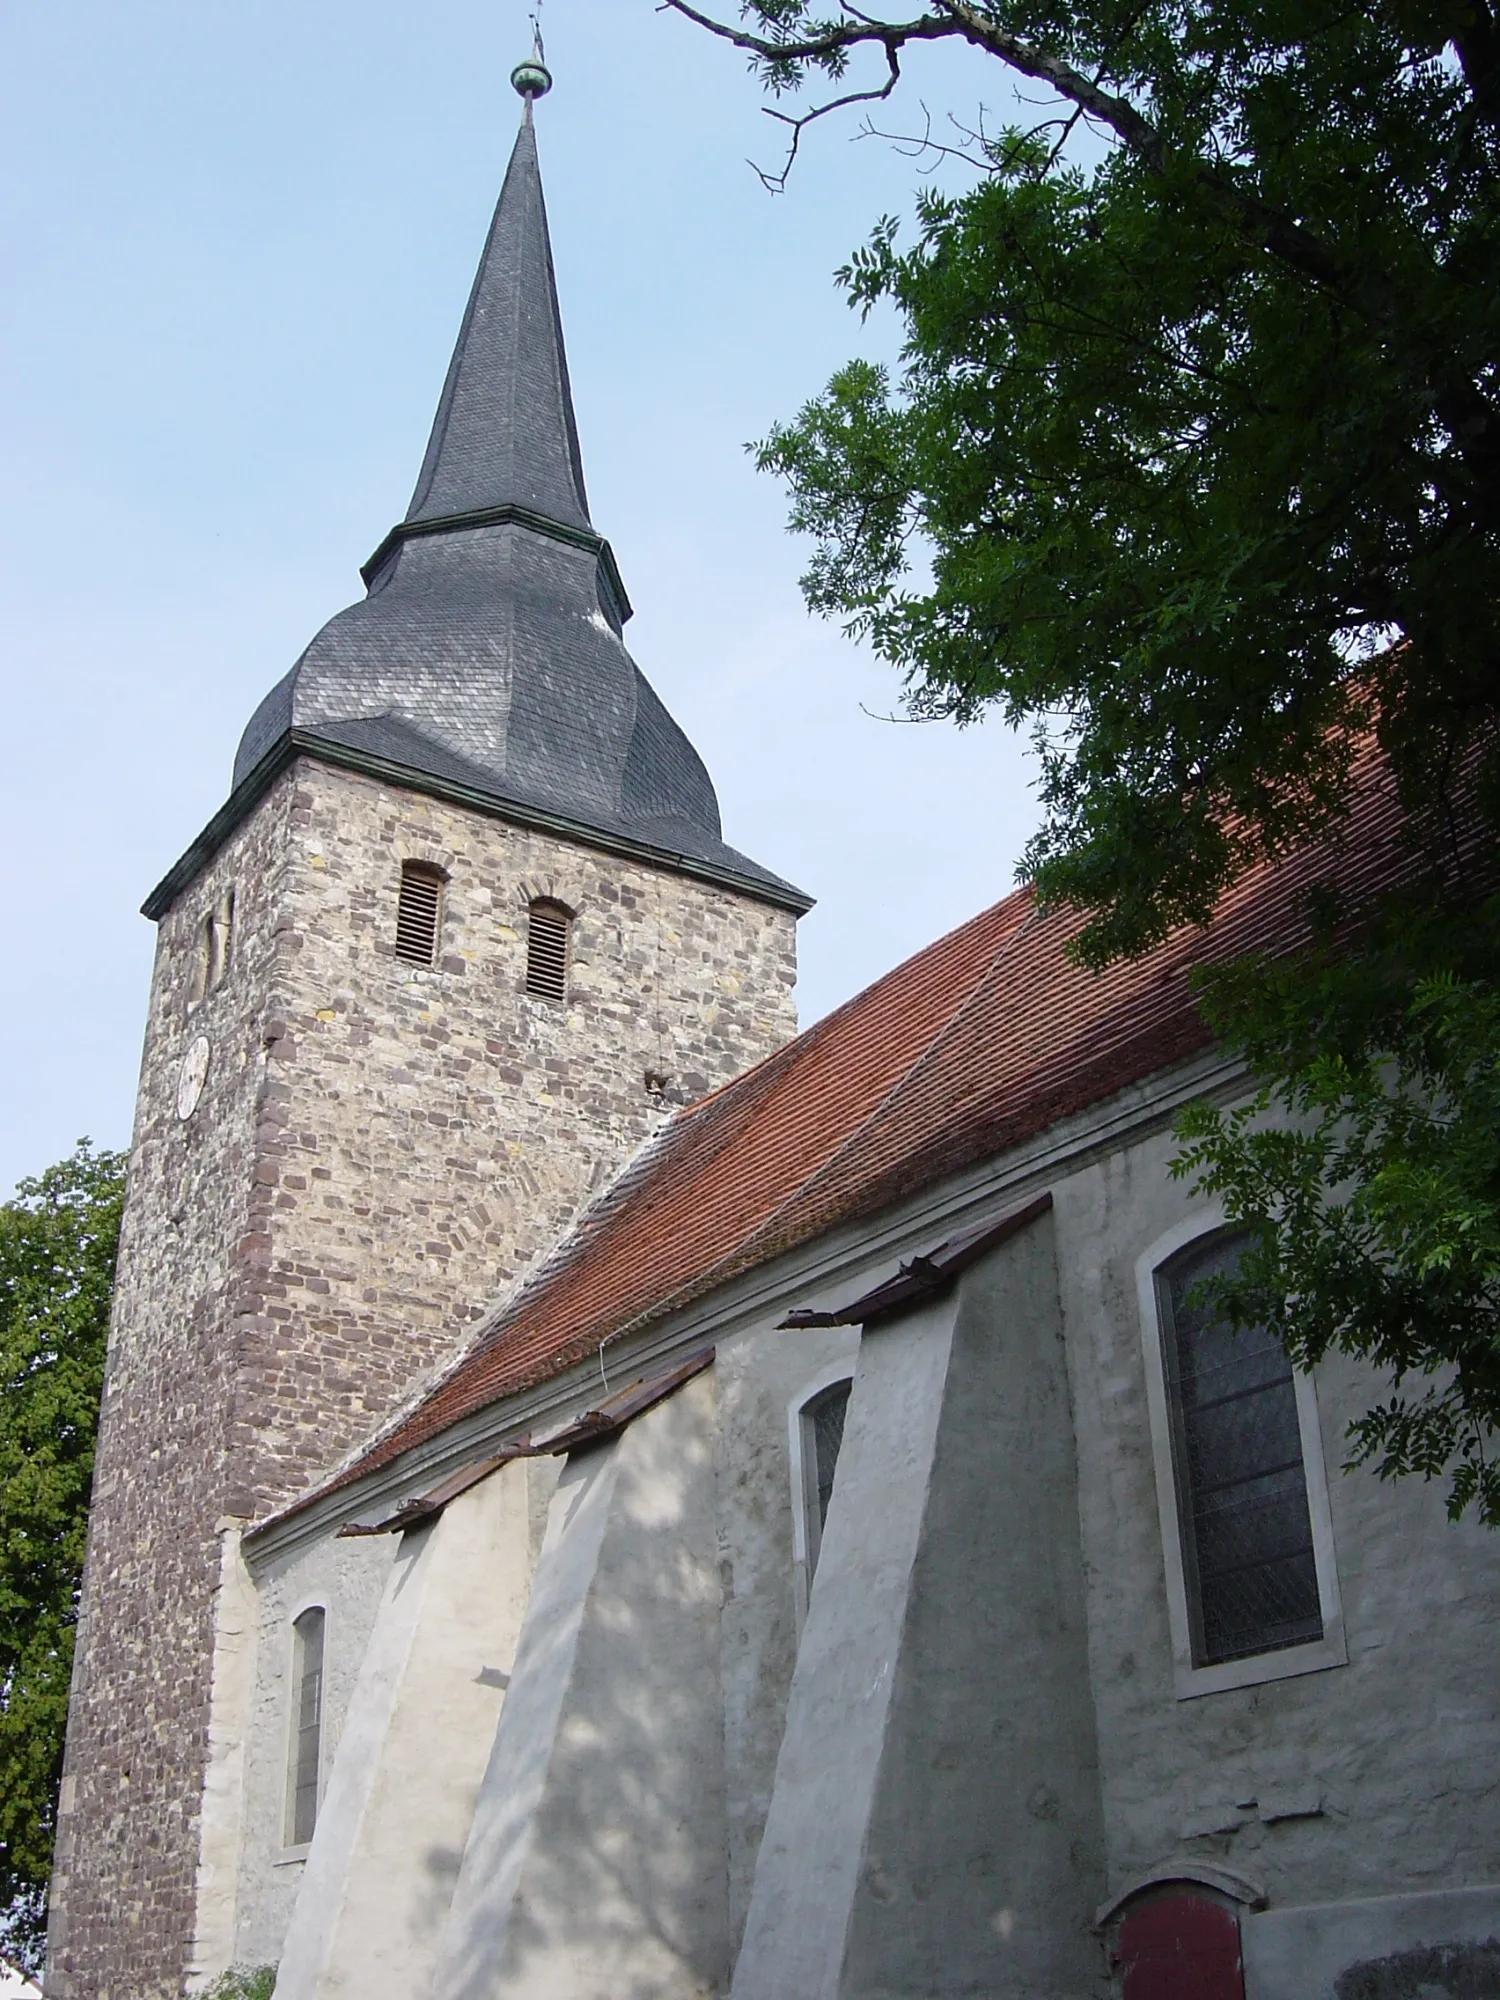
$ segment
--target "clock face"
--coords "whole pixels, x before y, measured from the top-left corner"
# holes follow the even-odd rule
[[[180,1121],[191,1117],[201,1097],[210,1063],[211,1047],[207,1037],[199,1035],[189,1046],[184,1056],[179,1076],[175,1111]]]

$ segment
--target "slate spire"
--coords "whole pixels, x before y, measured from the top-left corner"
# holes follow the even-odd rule
[[[518,67],[512,80],[525,97],[525,110],[446,379],[406,520],[425,521],[514,504],[568,527],[590,526],[532,118],[533,100],[551,85],[538,48],[533,60]]]
[[[632,660],[622,637],[631,609],[611,551],[589,519],[533,128],[532,103],[551,86],[539,42],[511,79],[526,104],[409,508],[362,569],[368,595],[331,618],[255,711],[238,745],[232,797],[213,825],[218,840],[295,756],[309,755],[725,884],[790,909],[808,907],[805,895],[724,843],[714,788],[700,757]],[[148,911],[164,908],[203,857],[195,848],[153,893]]]

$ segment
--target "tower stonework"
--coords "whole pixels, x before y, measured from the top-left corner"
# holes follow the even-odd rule
[[[47,1989],[58,2000],[169,2000],[188,1985],[204,1863],[201,1838],[219,1589],[227,1537],[328,1470],[458,1350],[476,1315],[517,1280],[655,1128],[665,1108],[727,1080],[794,1032],[795,921],[807,898],[723,844],[708,774],[623,649],[624,590],[584,499],[528,104],[411,509],[368,567],[369,596],[327,626],[246,729],[230,801],[146,905],[160,923],[122,1234],[59,1825]],[[396,948],[404,868],[438,887],[430,964]],[[538,903],[567,926],[562,993],[528,990],[528,935]]]

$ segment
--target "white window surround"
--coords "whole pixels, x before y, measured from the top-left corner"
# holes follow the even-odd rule
[[[1176,1692],[1179,1700],[1280,1680],[1348,1663],[1325,1466],[1313,1380],[1300,1369],[1294,1370],[1294,1383],[1324,1635],[1321,1640],[1203,1667],[1193,1663],[1173,1452],[1157,1282],[1158,1269],[1187,1245],[1228,1226],[1222,1204],[1206,1203],[1150,1244],[1135,1264],[1144,1353],[1148,1409],[1162,1539]]]
[[[280,1823],[284,1832],[281,1845],[272,1858],[272,1866],[304,1862],[310,1851],[312,1841],[297,1843],[284,1839],[289,1817],[290,1793],[295,1766],[295,1739],[297,1731],[298,1665],[297,1623],[307,1612],[315,1610],[323,1614],[323,1683],[320,1706],[318,1801],[321,1812],[323,1790],[328,1772],[328,1748],[326,1722],[328,1639],[331,1620],[327,1599],[316,1593],[294,1602],[285,1615],[285,1697],[283,1721],[283,1786]]]
[[[856,1357],[852,1352],[804,1381],[788,1405],[789,1460],[792,1490],[794,1584],[796,1603],[796,1631],[799,1639],[807,1611],[810,1589],[810,1551],[815,1548],[817,1535],[811,1511],[816,1502],[810,1481],[815,1478],[808,1456],[808,1427],[805,1416],[807,1406],[828,1389],[854,1378]]]

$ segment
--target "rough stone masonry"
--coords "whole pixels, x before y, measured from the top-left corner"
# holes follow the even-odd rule
[[[192,1917],[221,1531],[291,1495],[355,1444],[461,1342],[474,1313],[515,1280],[659,1122],[665,1105],[723,1082],[794,1031],[794,919],[785,909],[310,760],[296,762],[162,921],[150,1004],[110,1354],[59,1843],[49,1992],[68,2000],[140,2000],[179,1993]],[[396,896],[403,860],[433,862],[448,876],[437,960],[429,971],[394,955]],[[576,911],[567,1003],[538,1000],[524,990],[526,907],[541,894]],[[206,923],[234,890],[234,928],[223,982],[190,1007]],[[183,1058],[201,1036],[211,1050],[201,1096],[188,1117],[178,1117]]]

